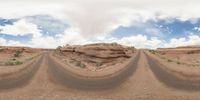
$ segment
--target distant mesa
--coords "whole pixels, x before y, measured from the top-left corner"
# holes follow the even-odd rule
[[[158,48],[157,51],[158,52],[162,54],[195,54],[200,53],[200,45],[193,45],[189,46],[181,46],[173,48]]]

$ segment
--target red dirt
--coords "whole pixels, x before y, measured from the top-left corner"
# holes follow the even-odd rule
[[[161,49],[157,49],[156,52],[158,52],[158,54],[162,57],[166,57],[164,58],[170,59],[174,61],[176,61],[184,64],[188,66],[200,66],[200,46],[186,46],[184,47],[170,48],[164,49],[166,48]]]
[[[41,53],[42,51],[42,49],[31,48],[27,47],[15,47],[1,46],[0,49],[0,66],[4,66],[4,63],[9,60],[12,59],[16,59],[23,62],[27,59],[28,59],[37,55]],[[15,57],[14,55],[15,55],[17,51],[18,51],[22,52],[19,57]]]
[[[0,89],[0,100],[67,100],[126,100],[197,100],[200,98],[199,77],[199,73],[200,69],[197,67],[194,68],[182,65],[167,62],[166,60],[162,59],[156,55],[148,53],[147,50],[145,54],[143,50],[140,50],[138,61],[132,65],[132,68],[137,68],[131,75],[126,76],[126,80],[122,81],[118,84],[114,87],[108,89],[98,90],[78,89],[71,86],[67,84],[64,84],[57,80],[56,74],[54,74],[50,69],[53,67],[57,68],[59,65],[49,59],[48,53],[44,53],[42,58],[36,66],[39,68],[33,76],[27,84],[23,84],[22,86],[13,88],[6,90]],[[72,76],[67,76],[63,75],[63,77],[70,77]],[[71,78],[73,82],[76,79]],[[125,73],[130,71],[128,69]],[[66,79],[65,81],[71,81]],[[79,79],[77,82],[81,82]],[[113,83],[108,85],[114,85]],[[119,77],[124,77],[123,75]]]
[[[30,80],[29,84],[24,85],[23,87],[15,88],[8,90],[2,90],[0,93],[0,99],[3,100],[58,100],[67,100],[65,99],[74,100],[94,100],[98,99],[103,100],[198,100],[200,97],[199,92],[200,94],[200,91],[195,91],[183,90],[176,88],[174,88],[165,84],[157,78],[157,74],[155,74],[152,70],[149,65],[148,60],[143,52],[141,52],[137,67],[137,70],[125,81],[121,84],[116,87],[110,89],[102,90],[85,90],[75,89],[67,85],[63,85],[59,82],[54,79],[54,75],[53,77],[48,70],[48,67],[52,65],[49,63],[48,56],[43,55],[43,59],[39,68],[39,69],[32,79]],[[161,72],[159,76],[163,76]]]

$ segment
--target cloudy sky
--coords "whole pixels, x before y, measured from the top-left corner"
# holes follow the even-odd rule
[[[183,0],[0,0],[0,45],[19,46],[41,47],[46,48],[54,48],[60,45],[71,44],[82,44],[102,42],[117,42],[124,45],[130,46],[134,46],[138,48],[148,48],[169,47],[173,47],[187,45],[200,45],[200,0],[188,0],[183,2]]]

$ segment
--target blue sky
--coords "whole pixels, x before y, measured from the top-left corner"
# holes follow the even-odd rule
[[[0,9],[0,45],[23,46],[38,47],[51,48],[55,48],[60,45],[71,44],[83,44],[101,42],[115,42],[129,46],[134,46],[137,48],[148,48],[169,47],[173,47],[187,45],[200,45],[200,9],[198,0],[193,0],[185,2],[180,2],[180,0],[162,0],[164,1],[156,0],[153,2],[142,0],[138,2],[131,0],[110,0],[110,2],[106,2],[106,0],[86,0],[85,2],[77,1],[65,0],[58,2],[54,0],[50,1],[46,0],[42,1],[36,0],[31,0],[28,2],[24,0],[17,0],[17,2],[1,1],[0,6],[5,9]]]
[[[147,35],[149,37],[155,36],[156,37],[161,38],[168,41],[172,38],[186,37],[192,33],[197,35],[200,36],[200,31],[196,30],[195,31],[195,27],[199,27],[200,25],[200,19],[198,18],[197,22],[194,23],[189,20],[183,21],[181,21],[175,18],[170,18],[172,19],[161,20],[153,21],[155,20],[150,20],[144,23],[140,23],[142,24],[140,25],[125,27],[121,26],[118,28],[112,31],[111,34],[115,37],[119,38],[128,36],[141,34],[143,35]],[[153,29],[158,30],[155,32],[147,31],[145,31],[149,29]],[[169,20],[172,22],[167,22]]]
[[[112,37],[117,39],[121,39],[125,37],[133,36],[142,35],[146,36],[149,39],[153,37],[155,37],[165,41],[169,43],[172,38],[177,38],[186,37],[192,34],[197,35],[195,36],[200,36],[200,31],[196,29],[195,28],[200,26],[200,21],[198,18],[196,22],[189,21],[191,20],[182,21],[178,19],[174,18],[169,18],[171,19],[161,20],[148,20],[145,22],[137,23],[135,26],[134,24],[129,26],[120,26],[110,32],[107,38]],[[64,22],[47,15],[38,15],[34,16],[22,17],[24,18],[28,21],[27,22],[35,24],[40,31],[43,37],[48,36],[55,38],[59,34],[60,34],[64,33],[66,29],[70,27],[67,22],[68,21]],[[13,35],[6,33],[4,33],[0,32],[0,37],[5,39],[8,40],[17,41],[23,44],[25,44],[31,41],[33,36],[32,34],[20,35]],[[0,22],[0,26],[12,25],[20,19],[1,19]],[[95,39],[91,39],[91,41],[95,41]],[[75,40],[73,41],[77,41],[79,40]]]
[[[57,19],[52,18],[51,16],[45,15],[35,15],[37,16],[32,16],[26,17],[27,20],[32,23],[37,25],[39,30],[41,30],[41,34],[42,32],[43,34],[44,35],[54,36],[59,33],[63,33],[64,31],[68,26],[67,22],[62,21]]]
[[[8,25],[12,25],[14,21],[15,23],[17,21],[17,19],[6,19],[0,18],[0,25],[3,26]]]

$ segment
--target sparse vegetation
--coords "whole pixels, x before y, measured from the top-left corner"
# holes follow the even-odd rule
[[[182,64],[190,66],[197,66],[195,65],[189,64],[175,60],[169,59],[165,57],[158,55],[160,58],[166,60],[168,62],[172,62],[178,64]]]
[[[86,67],[85,64],[81,63],[81,61],[77,61],[77,60],[72,59],[71,58],[70,63],[75,65],[76,66],[77,66],[81,68],[85,68]]]
[[[199,67],[200,65],[200,64],[194,64],[191,66],[195,67]]]
[[[181,64],[178,60],[176,63],[177,64]]]
[[[101,62],[97,62],[96,65],[98,67],[102,66],[104,64]]]
[[[172,60],[170,59],[167,60],[168,62],[172,62]]]
[[[20,57],[22,55],[22,51],[16,51],[14,55],[14,57]]]
[[[3,52],[5,50],[2,48],[0,48],[0,52]]]
[[[112,45],[110,46],[115,46],[119,44],[115,42],[114,42],[110,44]]]
[[[29,61],[35,58],[36,57],[32,57],[25,59],[25,61]]]
[[[149,50],[150,53],[155,54],[156,54],[156,51],[154,50]]]
[[[19,61],[14,58],[15,59],[11,59],[6,62],[5,61],[5,65],[19,65],[24,63],[20,61]]]
[[[161,59],[167,59],[165,57],[161,57]]]

